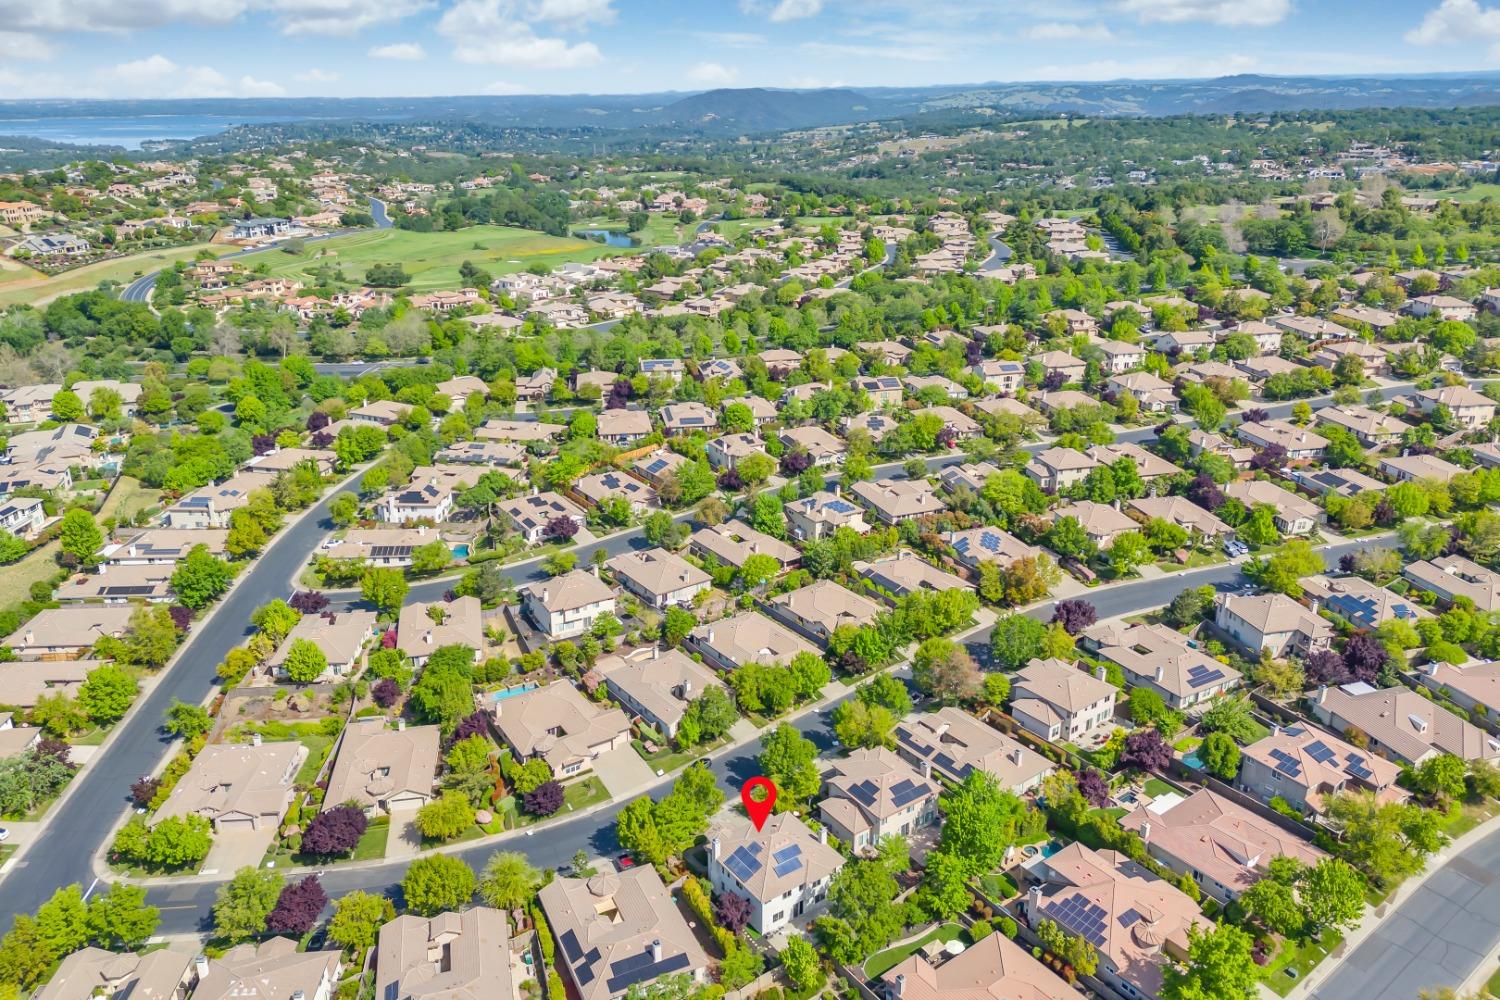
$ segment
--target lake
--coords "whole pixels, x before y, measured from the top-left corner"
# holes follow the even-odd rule
[[[297,116],[276,117],[199,114],[174,115],[21,117],[0,117],[0,136],[9,135],[26,136],[55,142],[79,145],[113,145],[132,150],[140,149],[145,142],[156,140],[187,140],[220,133],[236,125],[299,120]]]
[[[603,243],[609,246],[625,248],[636,247],[640,245],[640,240],[618,231],[605,229],[584,229],[574,231],[573,235],[577,237]]]

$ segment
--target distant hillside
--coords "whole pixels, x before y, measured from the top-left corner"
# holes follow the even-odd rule
[[[709,129],[732,128],[748,131],[775,131],[841,123],[887,115],[894,109],[887,101],[877,101],[851,90],[837,89],[798,91],[752,88],[748,89],[718,89],[687,97],[661,108],[653,117],[653,124],[672,125]]]

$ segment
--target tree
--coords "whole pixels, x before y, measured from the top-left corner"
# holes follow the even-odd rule
[[[1305,925],[1305,918],[1292,886],[1274,878],[1262,878],[1243,893],[1239,901],[1246,911],[1272,932],[1287,937],[1300,935]]]
[[[883,705],[872,705],[856,698],[842,703],[835,708],[831,716],[834,732],[841,745],[847,748],[870,748],[883,747],[893,750],[895,743],[894,730],[898,719]]]
[[[310,932],[316,924],[319,916],[329,901],[326,891],[322,888],[317,875],[310,875],[284,887],[266,921],[266,932],[277,935],[285,935],[297,938]]]
[[[1302,882],[1301,901],[1307,921],[1317,930],[1350,928],[1361,918],[1365,907],[1367,887],[1365,878],[1348,863],[1338,858],[1326,858],[1305,873]]]
[[[1090,602],[1080,599],[1066,599],[1055,603],[1052,623],[1061,623],[1068,633],[1077,636],[1097,621],[1097,611]]]
[[[942,851],[931,851],[925,859],[921,888],[917,898],[924,911],[934,919],[945,920],[955,917],[968,907],[972,899],[968,886],[971,870],[966,860]]]
[[[316,815],[307,826],[302,836],[301,848],[302,854],[325,857],[348,854],[355,849],[368,826],[368,818],[360,807],[350,802],[326,809]]]
[[[912,659],[913,680],[919,691],[946,703],[974,698],[979,692],[981,676],[978,666],[962,645],[945,638],[935,637],[922,642]]]
[[[103,534],[96,524],[93,516],[88,510],[76,507],[67,511],[62,518],[59,531],[59,545],[63,552],[72,557],[78,564],[91,564],[104,542]]]
[[[799,993],[809,993],[821,981],[823,976],[820,961],[816,951],[808,940],[801,935],[794,932],[788,934],[786,946],[780,951],[780,960],[789,980]]]
[[[215,936],[237,942],[265,934],[268,915],[276,905],[283,887],[283,878],[279,872],[247,866],[238,870],[232,879],[218,890],[213,908]]]
[[[267,534],[263,525],[244,507],[231,512],[228,533],[226,539],[226,552],[233,557],[242,558],[256,554],[263,548],[267,540]]]
[[[64,389],[54,394],[51,405],[51,416],[60,422],[69,423],[82,421],[86,415],[84,405],[78,394],[72,390]]]
[[[821,780],[816,761],[818,753],[817,746],[788,724],[782,723],[762,736],[762,750],[759,757],[762,773],[776,784],[778,789],[777,810],[784,811],[809,800],[819,789]]]
[[[296,683],[307,684],[317,681],[328,669],[328,660],[320,646],[311,640],[303,638],[294,639],[287,653],[283,666],[289,678]]]
[[[1111,544],[1106,553],[1112,570],[1116,576],[1124,576],[1134,572],[1137,567],[1150,563],[1153,557],[1150,545],[1142,534],[1136,531],[1127,531],[1117,536]]]
[[[903,908],[892,905],[900,889],[891,872],[880,861],[862,860],[846,864],[834,877],[829,890],[829,918],[822,918],[816,924],[826,952],[837,961],[857,960],[887,945],[904,924]],[[843,926],[824,924],[830,918]]]
[[[910,714],[913,709],[913,703],[905,685],[898,679],[887,674],[880,674],[856,690],[856,699],[870,706],[880,706],[888,709],[893,716],[900,718]]]
[[[88,728],[89,715],[82,705],[61,690],[51,694],[38,695],[30,713],[32,722],[46,730],[49,735],[62,739]]]
[[[667,646],[678,647],[696,625],[697,621],[691,612],[674,605],[667,608],[663,615],[662,624],[662,640]]]
[[[77,883],[59,888],[36,912],[36,927],[39,940],[49,953],[60,956],[68,954],[84,946],[89,940],[87,909],[82,897],[81,887]]]
[[[90,938],[106,948],[128,950],[139,948],[155,933],[159,922],[160,910],[147,904],[145,887],[116,882],[105,892],[95,896],[89,901],[87,915]]]
[[[136,681],[125,669],[108,662],[90,671],[78,691],[78,702],[94,723],[102,725],[112,723],[123,717],[137,694],[138,686]]]
[[[199,610],[216,600],[228,590],[233,580],[233,572],[228,563],[212,554],[206,545],[200,544],[193,547],[174,572],[171,578],[172,591],[183,605],[194,610]]]
[[[353,493],[345,492],[338,495],[330,501],[329,510],[330,519],[337,527],[346,527],[353,523],[358,514],[359,504],[358,496]]]
[[[453,558],[452,550],[441,539],[436,539],[431,542],[418,546],[412,550],[412,570],[417,573],[430,574],[439,572],[445,568]]]
[[[1412,787],[1435,802],[1446,802],[1461,799],[1466,791],[1466,766],[1462,759],[1452,754],[1438,754],[1423,761],[1410,771]]]
[[[1301,578],[1323,572],[1325,568],[1324,560],[1321,554],[1312,548],[1311,543],[1304,539],[1296,539],[1287,542],[1269,556],[1246,563],[1243,568],[1245,575],[1257,583],[1269,589],[1296,598],[1302,595]]]
[[[1138,730],[1130,734],[1126,738],[1119,762],[1121,766],[1129,769],[1143,771],[1165,771],[1171,764],[1171,748],[1166,742],[1159,730],[1152,728]]]
[[[251,620],[272,643],[280,644],[301,620],[302,612],[294,608],[284,601],[278,598],[257,609]]]
[[[374,567],[365,571],[360,582],[362,597],[384,613],[393,614],[399,611],[405,599],[408,589],[408,584],[402,572],[398,569]]]
[[[1150,688],[1139,686],[1130,690],[1129,701],[1132,719],[1141,727],[1150,727],[1169,732],[1175,732],[1181,722],[1180,715],[1167,707],[1159,693]]]
[[[418,810],[415,819],[416,826],[425,839],[440,841],[451,840],[468,830],[475,822],[474,809],[466,795],[446,791],[442,796],[429,802]]]
[[[1015,795],[1001,788],[996,778],[986,771],[972,770],[963,782],[939,796],[939,806],[945,816],[938,847],[941,851],[962,861],[970,878],[989,872],[998,865],[1007,847],[1014,842],[1016,832],[1024,812],[1024,806]]]
[[[189,741],[209,732],[213,725],[213,718],[205,707],[175,700],[167,711],[163,729],[170,735]]]
[[[476,881],[473,871],[459,859],[449,855],[437,854],[418,859],[410,865],[401,883],[403,896],[408,909],[422,916],[431,917],[445,911],[462,909],[473,896],[476,888]]]
[[[1202,744],[1201,758],[1210,772],[1226,781],[1231,781],[1237,774],[1240,762],[1240,750],[1231,737],[1224,733],[1216,732],[1208,735]]]
[[[355,951],[372,947],[376,941],[380,926],[396,917],[392,901],[382,895],[356,890],[345,895],[336,901],[334,913],[329,922],[327,935],[330,940],[349,951]]]
[[[718,923],[732,933],[738,934],[748,923],[752,914],[752,907],[744,897],[732,891],[725,891],[719,895],[714,904],[714,916]]]
[[[1032,659],[1041,655],[1048,628],[1039,620],[1020,614],[1013,614],[997,621],[992,630],[991,639],[991,651],[996,665],[1003,669],[1014,671],[1023,668]]]
[[[1205,932],[1195,924],[1188,927],[1188,959],[1184,965],[1168,964],[1163,971],[1164,979],[1161,994],[1163,1000],[1255,1000],[1258,990],[1259,972],[1252,956],[1253,939],[1244,931],[1232,925],[1224,924]]]
[[[529,862],[524,854],[514,851],[498,851],[490,856],[479,879],[479,894],[486,904],[497,909],[516,909],[524,906],[532,899],[542,882],[541,873]]]
[[[555,780],[549,780],[522,794],[522,807],[528,814],[543,817],[552,815],[562,808],[565,801],[565,792],[562,785]]]
[[[1437,849],[1445,840],[1436,826],[1438,818],[1432,811],[1411,803],[1380,803],[1371,792],[1347,792],[1331,796],[1325,804],[1325,814],[1330,825],[1344,832],[1339,847],[1339,855],[1377,885],[1384,886],[1422,869],[1425,857]]]
[[[726,733],[739,716],[729,695],[720,686],[709,687],[688,705],[677,733],[677,740],[681,746],[690,746],[716,740]]]

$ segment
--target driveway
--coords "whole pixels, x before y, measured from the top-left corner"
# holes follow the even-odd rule
[[[258,868],[273,840],[276,832],[274,828],[268,826],[259,830],[229,830],[215,834],[214,843],[201,868],[203,874],[217,874],[227,877],[245,867]]]
[[[413,858],[420,853],[422,846],[422,837],[415,824],[417,809],[398,809],[392,811],[390,817],[390,832],[388,836],[385,858],[389,861]]]
[[[629,744],[623,747],[606,752],[594,761],[594,770],[612,797],[618,799],[655,781],[657,776]]]

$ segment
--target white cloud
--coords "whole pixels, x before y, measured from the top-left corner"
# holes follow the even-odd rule
[[[239,92],[247,97],[276,97],[285,95],[285,88],[275,82],[258,80],[248,75],[241,77],[239,84]]]
[[[1019,37],[1030,41],[1106,41],[1113,37],[1112,33],[1106,25],[1099,23],[1084,24],[1073,22],[1043,22],[1020,31]]]
[[[56,47],[39,36],[28,32],[0,31],[0,59],[13,60],[50,60],[56,53]]]
[[[325,70],[318,68],[311,68],[293,75],[298,82],[311,83],[332,83],[341,79],[341,73]]]
[[[421,45],[417,43],[394,43],[386,45],[373,47],[368,52],[369,57],[377,59],[404,61],[419,61],[427,58],[427,54]]]
[[[437,26],[438,32],[453,43],[455,59],[470,63],[490,63],[525,69],[574,69],[596,65],[604,60],[599,48],[590,41],[571,42],[564,38],[538,35],[534,25],[543,23],[563,29],[581,27],[584,22],[613,16],[609,3],[590,0],[461,0],[445,12]]]
[[[1405,33],[1404,38],[1409,44],[1422,45],[1472,41],[1500,42],[1500,8],[1483,8],[1474,0],[1444,0],[1441,4],[1428,12],[1418,26]],[[1500,44],[1491,50],[1491,58],[1500,58]]]
[[[1279,23],[1290,14],[1292,7],[1291,0],[1121,0],[1120,6],[1123,11],[1138,16],[1143,23],[1164,22],[1168,23],[1203,22],[1226,26],[1242,26],[1265,27]]]
[[[205,66],[182,67],[158,53],[141,59],[122,63],[102,71],[101,75],[113,96],[130,97],[200,98],[234,96],[234,90],[227,79],[215,69]]]
[[[9,30],[54,32],[101,31],[122,31],[181,23],[225,24],[240,16],[247,9],[247,0],[73,0],[69,2],[26,0],[0,0],[0,22]]]
[[[801,49],[819,56],[842,57],[851,57],[860,59],[911,62],[940,62],[952,59],[952,50],[939,45],[867,45],[813,41],[801,43]]]
[[[508,96],[529,93],[529,89],[523,85],[506,81],[494,81],[484,87],[484,93],[499,96]]]
[[[715,62],[701,62],[687,71],[686,78],[695,83],[718,86],[726,85],[733,82],[739,75],[738,70]]]
[[[824,0],[780,0],[770,13],[770,20],[779,23],[808,18],[815,16],[821,12]]]
[[[400,20],[434,7],[433,0],[255,0],[276,15],[278,25],[283,34],[292,35],[305,34],[350,37],[373,25]]]

